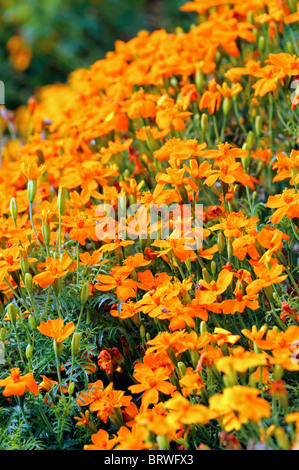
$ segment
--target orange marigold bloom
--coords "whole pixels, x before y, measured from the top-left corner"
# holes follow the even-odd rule
[[[3,391],[3,396],[7,397],[12,396],[20,396],[24,395],[25,391],[31,391],[34,395],[38,395],[38,387],[35,381],[32,373],[25,374],[24,376],[21,376],[21,372],[19,368],[14,368],[10,370],[10,376],[4,379],[0,380],[0,387],[5,387]]]
[[[212,114],[219,110],[222,99],[222,97],[221,92],[217,90],[217,85],[215,79],[211,80],[210,79],[208,86],[208,90],[204,92],[200,100],[199,107],[200,110],[207,108],[209,113]]]
[[[60,278],[64,276],[68,273],[72,263],[70,256],[66,252],[60,260],[56,259],[48,256],[46,259],[46,263],[41,263],[37,266],[41,267],[45,266],[45,270],[41,273],[34,276],[32,281],[38,284],[43,288],[47,287],[49,285],[53,284],[55,280]]]
[[[142,409],[147,408],[150,404],[154,404],[158,403],[159,399],[159,392],[168,395],[172,393],[176,390],[176,387],[172,384],[168,382],[169,375],[169,371],[162,368],[157,369],[154,371],[149,367],[148,367],[143,364],[137,364],[135,368],[134,378],[140,383],[127,388],[133,393],[143,393],[142,398]]]
[[[226,269],[223,269],[220,273],[217,280],[209,283],[203,279],[200,280],[199,283],[204,289],[198,291],[196,296],[198,301],[204,304],[212,304],[216,301],[218,296],[224,292],[230,284],[233,278],[233,273]]]
[[[84,450],[104,450],[108,451],[112,449],[119,441],[119,440],[115,435],[111,440],[106,430],[100,429],[96,434],[92,434],[91,437],[93,444],[84,445],[83,451]]]
[[[49,319],[45,322],[41,322],[37,329],[44,335],[55,339],[59,343],[63,342],[63,340],[67,338],[72,334],[75,329],[75,324],[72,322],[67,323],[64,327],[64,324],[62,318],[58,318],[54,320]]]
[[[43,164],[39,168],[36,163],[32,163],[26,164],[25,162],[21,162],[21,169],[26,178],[30,180],[36,180],[45,172],[47,168],[47,164]]]
[[[127,279],[130,274],[131,270],[126,267],[114,267],[110,273],[110,275],[106,275],[102,274],[98,275],[96,279],[101,283],[95,285],[96,289],[102,291],[109,291],[115,289],[116,294],[119,300],[126,302],[130,297],[136,297],[136,292],[137,288],[136,283],[133,279]]]
[[[258,389],[237,385],[229,388],[225,388],[223,394],[215,395],[211,397],[209,401],[210,405],[210,409],[217,413],[218,412],[226,431],[239,430],[241,426],[249,421],[258,422],[263,418],[271,417],[271,411],[270,404],[265,400],[257,396],[261,393]]]
[[[272,216],[270,217],[270,221],[275,224],[279,223],[284,216],[285,215],[290,218],[299,217],[299,193],[296,193],[294,189],[285,189],[282,194],[278,194],[273,196],[269,196],[267,203],[265,205],[270,208],[275,208],[276,210]]]

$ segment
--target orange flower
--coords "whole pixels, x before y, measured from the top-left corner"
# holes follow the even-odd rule
[[[73,322],[69,322],[64,326],[62,318],[58,318],[54,320],[48,319],[47,322],[41,322],[37,329],[44,335],[55,339],[59,343],[60,343],[71,335],[75,329],[75,326]]]
[[[205,108],[208,108],[208,113],[213,114],[219,110],[220,105],[222,99],[220,91],[217,91],[217,85],[215,79],[211,80],[210,79],[208,86],[208,90],[204,92],[200,100],[199,109],[201,110]]]
[[[53,284],[55,280],[60,278],[66,275],[69,271],[72,261],[69,255],[65,252],[61,260],[56,259],[48,256],[46,259],[46,263],[41,263],[37,266],[45,266],[45,271],[41,273],[34,276],[32,281],[38,284],[43,288],[47,287],[49,285]]]
[[[135,423],[130,431],[125,425],[120,428],[117,434],[119,442],[119,445],[114,450],[143,450],[151,448],[152,444],[146,441],[149,435],[149,431],[142,425]]]
[[[131,297],[136,297],[136,292],[137,288],[136,283],[133,279],[127,279],[130,274],[131,270],[126,267],[114,267],[110,273],[110,275],[106,275],[102,274],[98,275],[96,279],[101,283],[95,285],[96,289],[102,291],[106,291],[115,290],[118,299],[125,302]]]
[[[144,392],[142,396],[142,409],[147,408],[150,404],[154,404],[158,403],[159,399],[159,392],[168,395],[172,393],[176,390],[175,386],[167,381],[169,377],[169,371],[162,368],[157,369],[154,371],[149,367],[148,367],[143,364],[136,364],[135,370],[134,379],[141,383],[133,385],[127,388],[133,393],[140,393]]]
[[[22,162],[21,167],[21,169],[26,178],[30,180],[36,180],[45,172],[47,168],[47,164],[43,164],[39,168],[36,163],[31,163],[27,164],[24,162]]]
[[[170,413],[166,419],[168,423],[172,425],[172,427],[176,429],[181,427],[183,425],[188,425],[199,424],[203,425],[208,423],[210,420],[215,418],[216,414],[207,407],[201,404],[191,405],[189,400],[178,393],[176,393],[173,398],[170,399],[164,403],[165,408],[169,409]]]
[[[100,429],[96,434],[92,434],[91,439],[93,443],[93,444],[84,445],[83,451],[84,450],[111,450],[119,441],[119,440],[115,435],[111,440],[106,430]]]
[[[258,293],[262,288],[270,287],[273,284],[279,283],[286,279],[289,275],[280,275],[284,269],[283,265],[275,264],[269,269],[263,265],[259,267],[255,267],[254,269],[259,279],[254,280],[247,288],[247,294],[250,295]]]
[[[21,376],[21,372],[19,368],[14,368],[10,370],[10,376],[5,379],[0,380],[0,387],[5,387],[3,392],[3,396],[8,397],[13,395],[16,396],[20,396],[24,395],[25,391],[31,391],[34,395],[38,395],[38,387],[35,381],[32,373],[25,374],[24,376]]]
[[[272,216],[270,217],[270,221],[275,224],[279,223],[284,216],[285,215],[290,218],[299,217],[299,193],[296,193],[294,189],[285,189],[282,194],[278,194],[274,196],[269,196],[267,203],[265,205],[270,208],[275,208],[276,210]]]
[[[270,404],[265,400],[257,396],[261,393],[258,389],[237,385],[229,388],[225,388],[223,394],[215,395],[211,397],[209,401],[211,410],[219,414],[219,418],[221,418],[224,428],[228,432],[234,430],[239,430],[241,426],[249,421],[258,422],[263,418],[271,417],[271,411]]]
[[[218,277],[217,281],[212,281],[209,283],[202,279],[198,283],[204,288],[198,291],[197,298],[197,300],[203,304],[208,304],[206,305],[212,304],[216,301],[218,296],[224,292],[230,284],[233,278],[233,273],[227,270],[228,269],[223,269],[220,273]]]

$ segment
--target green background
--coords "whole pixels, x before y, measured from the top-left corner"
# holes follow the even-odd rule
[[[188,28],[192,22],[196,21],[196,15],[183,13],[179,9],[187,0],[166,0],[162,1],[136,0],[0,0],[0,79],[5,83],[6,99],[6,105],[9,109],[13,109],[19,105],[27,102],[28,98],[42,85],[65,81],[68,73],[77,68],[88,66],[97,60],[103,58],[106,52],[114,49],[114,42],[119,39],[127,41],[136,35],[139,30],[145,29],[151,31],[164,28],[168,31],[172,31],[177,25]],[[6,45],[8,40],[14,35],[20,35],[31,48],[33,56],[29,67],[21,72],[14,69]]]

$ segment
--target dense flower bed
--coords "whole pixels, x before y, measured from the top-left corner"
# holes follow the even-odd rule
[[[298,80],[299,76],[298,7],[295,1],[261,0],[199,0],[187,3],[182,9],[194,11],[199,21],[187,33],[178,27],[174,35],[160,29],[151,34],[144,31],[127,43],[116,41],[115,50],[86,69],[73,71],[67,84],[43,87],[24,109],[13,114],[2,107],[2,138],[0,250],[1,341],[0,406],[1,449],[80,449],[121,450],[160,449],[296,449],[299,437],[298,381],[299,359],[299,278],[298,271],[299,221]],[[166,221],[159,213],[154,225],[150,217],[152,206],[186,208],[182,213],[172,212]],[[190,229],[180,231],[186,220]],[[102,211],[105,202],[110,215]]]

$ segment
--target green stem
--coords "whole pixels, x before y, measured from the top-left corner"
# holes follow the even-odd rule
[[[41,249],[43,248],[41,243],[38,237],[35,227],[33,219],[33,206],[31,202],[29,204],[29,209],[30,221],[36,238]]]

